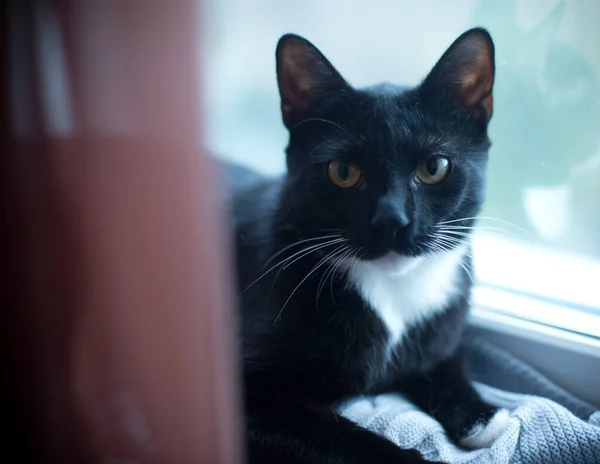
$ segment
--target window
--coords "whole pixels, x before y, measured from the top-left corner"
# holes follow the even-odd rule
[[[274,48],[279,36],[288,31],[304,35],[321,49],[355,87],[385,81],[416,85],[454,38],[469,27],[480,25],[489,29],[496,43],[495,113],[490,128],[493,145],[490,156],[488,198],[474,242],[475,269],[478,285],[474,293],[475,307],[585,335],[600,340],[600,170],[600,14],[600,3],[594,0],[565,1],[529,0],[391,1],[360,2],[307,0],[303,2],[265,0],[250,2],[239,0],[213,0],[207,10],[210,23],[206,110],[208,144],[213,152],[269,174],[283,171],[286,134],[279,115],[279,98],[275,79]]]

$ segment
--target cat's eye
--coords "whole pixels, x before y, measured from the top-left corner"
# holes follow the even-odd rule
[[[329,164],[328,171],[328,175],[331,181],[336,185],[342,188],[349,188],[357,185],[361,178],[361,171],[356,165],[341,159],[336,159]]]
[[[417,169],[415,175],[419,182],[430,185],[439,183],[446,178],[450,171],[450,162],[447,158],[439,156],[433,156],[428,158],[425,162],[421,163]]]

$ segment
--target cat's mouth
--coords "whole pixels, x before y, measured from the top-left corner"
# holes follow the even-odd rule
[[[416,236],[410,240],[406,240],[403,244],[395,243],[385,243],[380,240],[373,240],[365,247],[368,251],[363,254],[361,258],[368,262],[379,263],[384,267],[395,268],[403,263],[409,262],[426,254],[422,246],[423,241],[420,236]]]

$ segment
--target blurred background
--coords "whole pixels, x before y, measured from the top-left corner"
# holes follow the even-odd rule
[[[317,44],[352,85],[360,86],[385,81],[417,85],[456,36],[476,24],[489,28],[496,42],[497,73],[488,198],[474,241],[476,285],[473,321],[489,338],[583,398],[598,403],[598,361],[600,357],[600,71],[600,2],[596,0],[340,0],[295,2],[288,0],[194,0],[177,2],[138,0],[11,0],[2,11],[3,116],[0,125],[9,146],[0,159],[2,265],[3,361],[7,403],[1,417],[7,425],[6,444],[20,454],[20,462],[241,462],[241,420],[233,323],[235,306],[218,185],[211,163],[197,152],[203,143],[215,154],[270,175],[282,174],[287,135],[280,118],[273,54],[281,34],[295,31]]]
[[[206,7],[207,51],[204,112],[207,144],[213,153],[268,174],[282,173],[285,167],[284,149],[288,136],[281,121],[273,51],[280,35],[290,31],[304,36],[318,46],[350,83],[360,87],[383,81],[417,85],[457,35],[474,26],[488,27],[496,43],[497,78],[495,88],[495,110],[490,129],[493,144],[489,169],[488,199],[480,221],[481,233],[475,240],[476,271],[480,282],[508,290],[557,301],[591,312],[600,311],[600,298],[593,288],[600,277],[600,27],[600,3],[596,0],[426,0],[324,1],[256,0],[210,0]]]

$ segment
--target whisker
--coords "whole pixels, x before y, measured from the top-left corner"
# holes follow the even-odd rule
[[[460,259],[459,259],[458,263],[463,269],[467,274],[471,282],[474,282],[474,278],[472,274],[468,269],[466,264],[462,258]],[[430,245],[432,245],[438,249],[438,251],[446,253],[449,253],[453,250],[450,250],[439,242],[440,241],[435,241]]]
[[[452,244],[452,241],[447,238],[449,237],[444,237],[438,235],[436,244],[437,243],[441,252],[443,249],[447,254],[453,250],[448,249],[448,244]],[[464,258],[459,258],[458,264],[462,267],[469,277],[470,281],[474,283],[475,279],[472,273],[474,273],[474,269],[472,265],[467,264],[464,260]],[[464,253],[472,259],[472,256],[468,250]],[[457,239],[453,239],[457,241],[453,243],[461,243]],[[440,240],[444,241],[446,242],[440,242]],[[470,272],[468,268],[472,269]],[[442,244],[445,243],[445,245]]]
[[[468,234],[461,235],[458,237],[441,233],[435,233],[432,235],[430,235],[430,237],[435,238],[441,238],[451,243],[456,245],[460,245],[468,242],[466,239],[470,238],[470,235]]]
[[[325,283],[326,279],[326,277],[331,270],[335,263],[331,262],[322,275],[317,287],[315,302],[316,307],[318,308],[319,304],[319,298]]]
[[[443,229],[437,229],[439,230],[432,235],[443,236],[455,239],[455,240],[464,241],[466,241],[462,239],[468,238],[471,238],[472,234],[466,232],[460,231],[454,231],[450,230],[450,231]],[[447,235],[449,234],[454,234],[452,235]]]
[[[242,295],[250,288],[254,285],[265,276],[271,272],[272,270],[285,263],[291,259],[303,253],[315,251],[317,250],[333,244],[338,243],[347,239],[339,238],[325,243],[322,243],[305,248],[282,260],[275,264],[262,274],[245,288],[241,293]],[[297,259],[299,259],[307,255],[304,255]]]
[[[495,221],[512,227],[531,238],[535,237],[529,232],[520,227],[515,224],[505,220],[497,218],[486,216],[474,216],[470,217],[461,218],[445,221],[440,222],[439,225],[451,224],[458,222],[471,220],[490,221]]]
[[[437,241],[438,240],[435,240],[433,241],[427,245],[428,247],[432,252],[432,253],[441,252],[443,253],[447,251],[443,248],[441,246]]]
[[[447,224],[464,221],[471,220],[488,220],[500,222],[514,227],[519,227],[514,224],[508,221],[492,217],[486,216],[473,216],[471,217],[458,218],[456,219],[445,221],[441,221],[440,224]]]
[[[274,324],[279,320],[285,308],[295,293],[305,281],[329,259],[333,257],[332,253],[329,253],[316,264],[312,269],[300,282],[294,289],[284,303],[273,323]],[[343,251],[343,249],[339,251]]]
[[[330,272],[332,272],[334,267],[336,263],[336,261],[330,261],[329,265],[323,274],[321,278],[317,287],[316,298],[315,302],[318,307],[318,303],[320,295],[324,287],[327,280],[327,278]],[[345,245],[342,245],[342,246],[333,251],[337,251],[341,248],[344,247],[349,248]]]
[[[448,253],[453,250],[453,249],[456,244],[452,242],[446,240],[446,239],[437,237],[439,238],[436,238],[436,244],[444,249],[442,250]]]
[[[461,245],[465,243],[465,241],[460,239],[456,237],[448,236],[438,233],[434,233],[436,234],[429,235],[429,237],[443,241],[446,246],[452,246]],[[472,258],[472,252],[470,248],[466,248],[463,253],[471,258]],[[448,250],[451,251],[453,250]]]
[[[349,288],[350,282],[350,278],[352,273],[358,264],[359,264],[366,254],[366,249],[365,251],[363,246],[357,250],[357,255],[349,269],[347,271],[346,276],[345,289]]]
[[[426,260],[431,258],[433,254],[432,251],[425,246],[422,246],[418,244],[416,244],[417,247],[419,251],[423,256]]]
[[[353,251],[354,250],[350,249],[346,253],[341,256],[337,261],[337,264],[330,275],[330,292],[332,299],[335,305],[335,300],[333,290],[333,282],[335,275],[335,274],[339,268],[339,266],[343,263],[345,259],[351,255],[352,255]]]
[[[331,274],[335,272],[335,268],[338,262],[338,260],[333,260],[330,265],[324,273],[319,283],[319,285],[317,289],[317,294],[316,298],[318,302],[318,300],[320,295],[326,283],[327,279]],[[348,247],[347,246],[348,254],[352,254],[352,248]]]
[[[449,230],[474,230],[472,231],[481,230],[489,230],[505,232],[510,232],[505,229],[499,227],[489,226],[476,225],[474,226],[466,226],[446,225],[440,225],[439,228],[441,228]]]
[[[471,227],[465,226],[447,226],[443,225],[438,227],[438,229],[448,231],[456,230],[459,231],[495,231],[503,233],[512,236],[510,237],[518,238],[516,234],[513,232],[503,228],[487,226],[475,226]]]
[[[367,249],[366,251],[364,247],[359,248],[359,252],[362,251],[356,258],[353,263],[349,270],[347,277],[348,281],[350,278],[350,274],[355,270],[358,265],[364,258],[367,254]]]
[[[440,232],[436,232],[432,234],[428,234],[429,237],[435,239],[441,238],[449,241],[452,240],[452,243],[464,243],[463,237],[457,237],[449,235],[445,235],[447,234]]]
[[[319,287],[317,290],[317,295],[316,297],[318,302],[318,300],[326,284],[328,277],[334,273],[335,267],[337,263],[337,258],[336,260],[332,260],[330,265],[327,269],[327,270],[322,277],[322,279],[319,283]]]
[[[281,250],[276,253],[263,265],[263,269],[269,265],[275,258],[283,253],[287,250],[293,247],[307,242],[331,238],[341,237],[341,234],[332,234],[334,235],[329,235],[310,238],[302,240],[298,242],[295,242],[285,247]]]
[[[321,244],[314,245],[295,254],[281,261],[280,264],[282,265],[273,279],[269,293],[269,297],[270,297],[274,289],[276,282],[280,275],[282,271],[286,269],[299,260],[306,257],[311,254],[318,251],[331,246],[347,241],[347,239],[341,238],[342,239],[337,239]],[[288,261],[298,254],[301,256],[298,256],[290,262]]]
[[[458,230],[442,228],[438,228],[437,230],[444,233],[454,234],[466,237],[471,237],[473,233],[467,232],[463,230]]]
[[[339,238],[341,239],[336,239],[326,243],[327,244],[320,244],[315,248],[308,253],[309,254],[320,249],[330,245],[347,241],[349,240],[345,238]],[[284,269],[288,268],[289,267],[297,261],[302,258],[306,256],[307,255],[302,255],[292,261],[285,264],[283,268]]]
[[[458,261],[459,265],[463,268],[469,277],[469,278],[471,282],[475,282],[475,279],[473,275],[467,268],[467,266],[462,259]],[[472,270],[474,271],[473,268]]]
[[[446,237],[440,234],[428,235],[435,240],[432,241],[445,252],[449,253],[455,251],[455,246],[464,243],[458,239]]]

